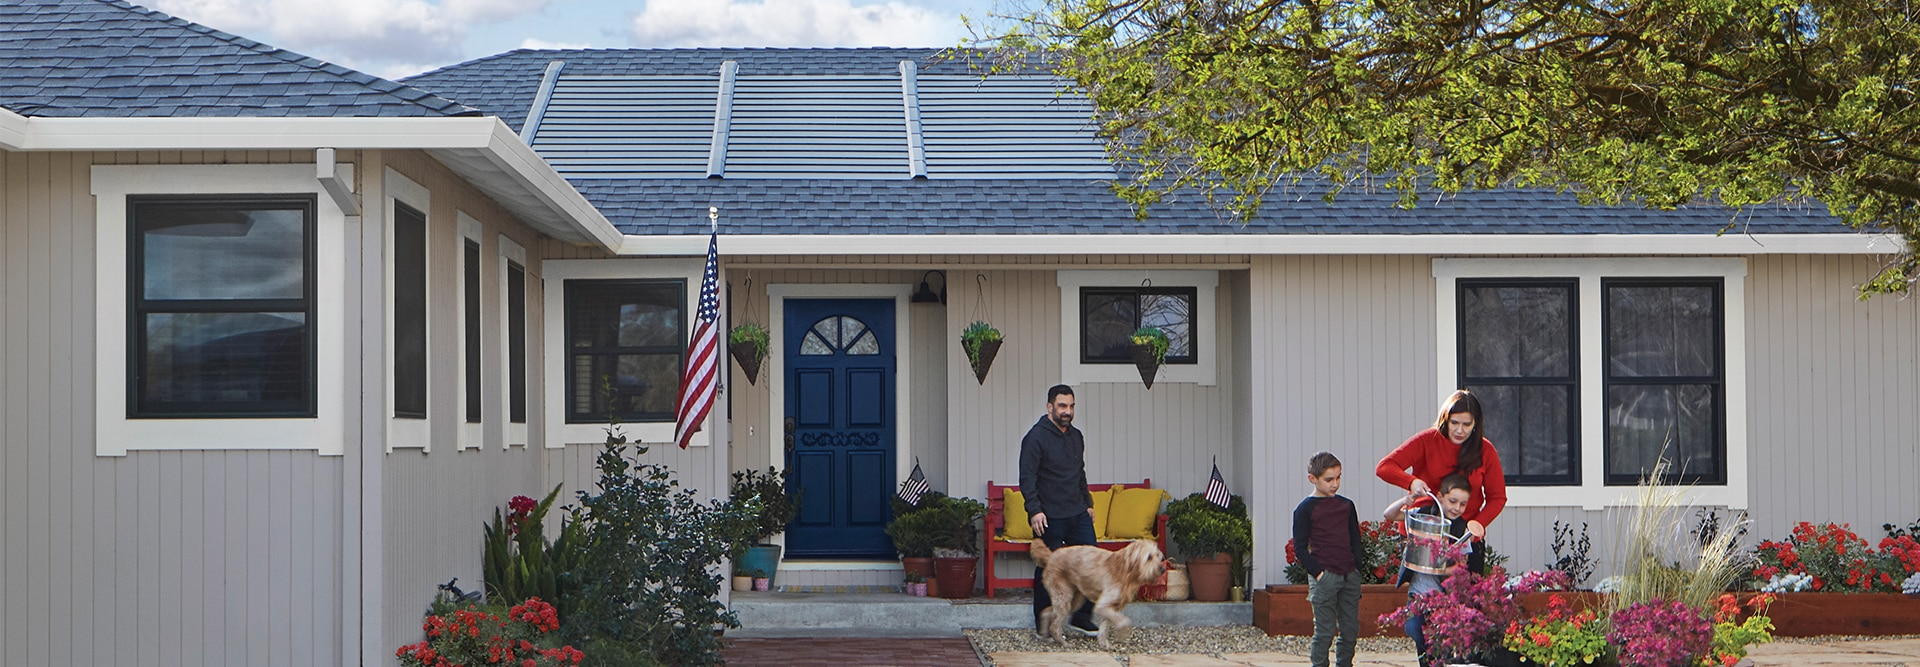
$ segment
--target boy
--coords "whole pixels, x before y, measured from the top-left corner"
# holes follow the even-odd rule
[[[1383,519],[1390,524],[1400,522],[1409,511],[1426,514],[1438,513],[1450,522],[1448,534],[1457,539],[1466,534],[1467,522],[1461,518],[1471,497],[1471,481],[1465,476],[1455,472],[1443,478],[1437,493],[1439,505],[1436,509],[1431,503],[1408,510],[1407,505],[1423,500],[1425,496],[1408,495],[1393,502],[1383,512]],[[1395,585],[1411,581],[1409,598],[1440,589],[1445,576],[1413,571],[1403,566]],[[1416,612],[1405,622],[1404,631],[1415,642],[1420,664],[1430,664],[1432,660],[1423,632],[1424,618]],[[1472,541],[1467,566],[1470,571],[1484,574],[1485,568],[1484,542]]]
[[[1297,556],[1310,578],[1309,600],[1314,613],[1314,634],[1310,654],[1313,667],[1327,667],[1336,629],[1339,635],[1336,653],[1337,667],[1353,667],[1359,624],[1360,587],[1363,577],[1359,567],[1359,558],[1362,553],[1357,509],[1350,500],[1338,494],[1342,478],[1342,465],[1338,458],[1325,451],[1311,457],[1307,471],[1315,492],[1299,504],[1293,513],[1293,539]]]

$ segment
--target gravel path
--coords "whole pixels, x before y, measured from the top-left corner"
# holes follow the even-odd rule
[[[1132,628],[1113,639],[1113,654],[1204,654],[1278,652],[1306,655],[1310,638],[1302,636],[1267,637],[1262,631],[1250,625],[1228,626],[1173,626]],[[1063,646],[1036,637],[1030,629],[969,629],[964,631],[979,653],[1010,652],[1108,652],[1099,648],[1095,639],[1069,634]],[[1377,652],[1412,652],[1411,642],[1404,638],[1382,638],[1360,638],[1358,650]]]

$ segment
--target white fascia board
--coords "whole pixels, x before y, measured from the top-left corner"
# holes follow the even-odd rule
[[[1884,254],[1899,251],[1904,242],[1890,235],[1855,233],[1821,234],[1729,234],[1719,235],[1629,235],[1457,235],[1057,235],[736,235],[722,240],[721,246],[727,255],[860,255],[949,254],[1006,255],[1056,254],[1065,248],[1076,254],[1429,255],[1520,255],[1543,254],[1603,255],[1651,255]],[[620,256],[677,256],[705,254],[706,243],[696,235],[626,235],[618,247]]]
[[[623,246],[622,234],[595,207],[502,121],[491,117],[492,124],[486,154],[494,164],[530,186],[534,195],[550,208],[560,213],[605,249],[611,251]]]
[[[268,117],[196,118],[32,118],[24,149],[92,151],[135,150],[272,150],[329,147],[340,149],[392,149],[487,148],[494,124],[501,122],[493,117],[379,118],[272,118]]]
[[[21,151],[28,138],[29,119],[7,109],[0,108],[0,149]]]

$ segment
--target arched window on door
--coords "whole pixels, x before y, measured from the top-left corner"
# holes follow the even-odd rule
[[[879,355],[880,346],[872,331],[862,322],[856,318],[844,316],[828,316],[816,322],[805,335],[800,346],[800,354],[806,356],[830,356],[840,352],[852,356]]]

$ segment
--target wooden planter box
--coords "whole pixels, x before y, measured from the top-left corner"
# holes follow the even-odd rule
[[[1920,634],[1920,599],[1893,594],[1780,593],[1768,612],[1775,626],[1774,635],[1785,637],[1805,637],[1829,635],[1899,635]],[[1307,598],[1307,585],[1272,585],[1255,593],[1253,600],[1254,625],[1269,635],[1313,635],[1312,607]],[[1406,588],[1386,585],[1362,586],[1360,636],[1405,636],[1399,627],[1380,627],[1375,619],[1406,604]],[[1605,595],[1584,591],[1558,592],[1574,609],[1599,608],[1605,603]],[[1532,593],[1524,596],[1521,603],[1529,610],[1543,610],[1552,593]],[[1753,593],[1741,592],[1743,601]]]

